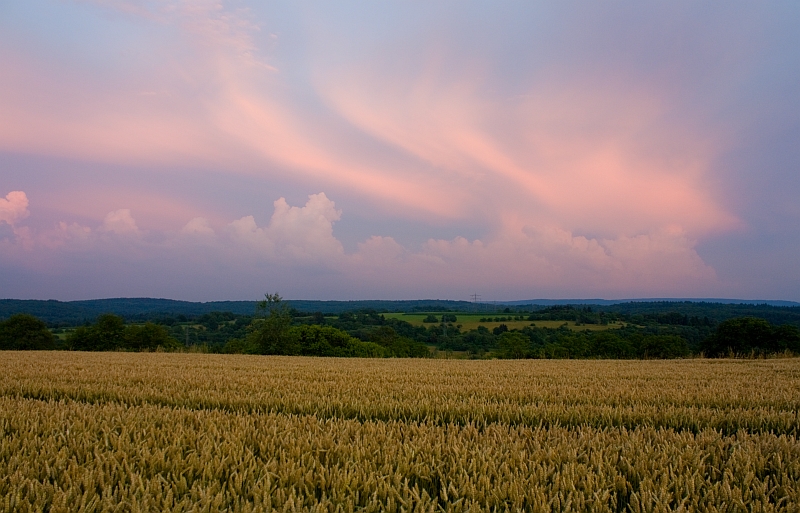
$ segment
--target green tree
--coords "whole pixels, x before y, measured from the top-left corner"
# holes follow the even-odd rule
[[[29,314],[15,314],[4,321],[0,322],[0,349],[5,350],[46,350],[55,348],[55,339],[43,321]]]
[[[727,320],[719,324],[715,332],[704,340],[701,346],[707,356],[712,357],[731,355],[767,354],[788,351],[800,354],[800,331],[794,326],[790,325],[772,326],[767,320],[751,317],[741,317]]]
[[[154,350],[158,349],[173,350],[180,348],[183,345],[170,335],[167,329],[162,326],[148,322],[141,326],[135,325],[129,326],[125,329],[124,346],[129,349],[133,349],[138,351],[145,350]]]
[[[401,336],[390,326],[381,326],[371,330],[368,335],[370,342],[373,342],[385,349],[385,355],[393,357],[426,357],[430,356],[430,351],[426,345],[407,337]]]
[[[71,333],[67,338],[67,343],[71,349],[87,351],[107,351],[119,349],[124,349],[126,346],[125,331],[125,326],[123,318],[109,313],[99,316],[95,324],[87,327],[80,327]]]
[[[481,356],[496,346],[495,336],[484,326],[478,326],[477,329],[471,330],[463,335],[461,339],[464,350],[467,350],[472,356]]]
[[[492,333],[497,336],[501,335],[503,333],[508,331],[508,328],[506,324],[500,324],[500,325],[494,328],[493,327]]]
[[[629,358],[634,356],[633,348],[629,341],[621,337],[610,330],[593,332],[591,339],[591,355],[607,358]]]
[[[256,317],[251,324],[248,342],[252,345],[258,347],[261,354],[273,354],[290,355],[299,354],[300,348],[296,340],[292,337],[288,336],[292,321],[291,312],[278,293],[273,294],[265,294],[265,299],[257,304]]]
[[[800,330],[795,326],[786,324],[774,328],[773,332],[776,342],[776,351],[790,351],[797,355],[800,354]]]
[[[530,343],[530,339],[521,333],[517,332],[505,331],[499,335],[497,341],[499,349],[499,353],[502,358],[517,359],[526,357],[527,355]]]
[[[710,357],[717,357],[729,355],[746,355],[752,353],[765,353],[777,351],[772,327],[768,321],[752,317],[743,317],[726,320],[718,325],[715,333],[703,341],[702,348],[706,355]]]
[[[684,338],[676,335],[647,335],[640,338],[635,338],[631,341],[638,346],[638,356],[644,358],[655,358],[662,359],[686,357],[690,355],[690,350],[686,341]]]

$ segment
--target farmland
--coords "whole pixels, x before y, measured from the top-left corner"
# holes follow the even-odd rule
[[[157,511],[368,510],[476,511],[487,510],[646,511],[665,510],[784,511],[800,508],[800,359],[632,361],[498,361],[308,358],[194,354],[124,353],[3,352],[0,371],[0,511]]]
[[[460,325],[464,331],[477,329],[481,325],[490,330],[504,324],[510,329],[520,329],[533,325],[540,327],[553,329],[565,326],[574,331],[589,330],[604,330],[618,328],[625,326],[625,322],[615,321],[604,325],[596,324],[578,324],[574,321],[554,320],[538,320],[534,322],[528,320],[524,320],[524,316],[496,313],[492,314],[482,313],[477,314],[471,313],[456,313],[457,319],[456,324]],[[384,313],[384,317],[397,319],[408,322],[415,326],[423,326],[430,325],[422,321],[431,314],[423,313]],[[441,318],[442,313],[432,314]],[[512,317],[521,317],[516,319]]]

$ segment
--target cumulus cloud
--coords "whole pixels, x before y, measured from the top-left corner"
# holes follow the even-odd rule
[[[233,221],[226,227],[227,232],[233,242],[257,251],[262,258],[270,258],[274,257],[274,243],[267,235],[264,229],[259,227],[256,222],[254,216],[250,215]]]
[[[191,220],[182,228],[181,232],[185,234],[206,235],[214,235],[215,232],[206,218],[200,217],[196,217]]]
[[[328,262],[344,254],[342,243],[333,236],[333,223],[340,219],[341,211],[336,208],[334,202],[328,199],[325,193],[311,194],[303,207],[290,206],[283,197],[274,202],[274,211],[267,227],[258,227],[253,216],[246,216],[234,221],[228,225],[228,232],[232,239],[262,251],[264,257],[296,260],[303,262],[313,261]]]
[[[292,207],[282,198],[274,202],[274,210],[268,229],[269,236],[279,245],[283,247],[287,254],[293,257],[308,258],[320,255],[327,257],[343,253],[342,245],[333,235],[333,223],[341,219],[341,211],[335,208],[335,203],[327,198],[325,193],[310,195],[304,207]]]
[[[301,290],[337,290],[363,297],[428,297],[443,289],[458,290],[466,297],[472,291],[518,298],[561,295],[570,290],[576,297],[590,293],[607,297],[699,293],[717,284],[716,274],[695,252],[695,243],[679,225],[669,225],[649,233],[603,238],[576,234],[554,225],[520,224],[518,220],[506,224],[497,235],[484,240],[459,237],[429,240],[415,250],[404,246],[391,237],[375,235],[359,243],[355,251],[347,253],[334,233],[334,224],[342,218],[342,212],[325,193],[311,194],[303,206],[291,206],[283,197],[275,201],[269,223],[260,227],[253,216],[245,216],[229,223],[223,231],[215,232],[206,218],[194,217],[175,233],[164,232],[158,237],[142,237],[129,209],[111,211],[96,230],[74,223],[60,222],[55,229],[16,237],[16,257],[27,266],[53,266],[53,262],[26,262],[24,255],[37,245],[51,249],[42,258],[62,259],[67,255],[91,255],[94,260],[134,264],[154,259],[170,273],[186,273],[188,269],[214,269],[204,280],[224,280],[234,276],[259,275]]]
[[[99,229],[100,232],[113,233],[119,235],[139,235],[140,231],[132,217],[130,209],[120,209],[109,213],[105,217],[102,224]]]
[[[718,283],[713,269],[704,263],[695,250],[694,244],[684,233],[667,230],[632,237],[592,238],[574,234],[560,228],[527,226],[523,231],[508,230],[491,240],[468,240],[462,237],[429,240],[418,252],[409,252],[390,239],[373,238],[361,245],[351,262],[372,270],[371,276],[378,276],[383,285],[401,288],[426,286],[430,288],[456,287],[466,293],[471,288],[522,298],[571,294],[585,297],[586,293],[609,297],[633,297],[644,294],[670,295],[688,291],[699,293]]]
[[[251,215],[228,224],[228,235],[236,244],[253,249],[265,261],[279,262],[287,269],[312,262],[321,267],[336,270],[342,286],[351,291],[357,282],[388,295],[448,287],[461,282],[465,289],[480,287],[484,290],[504,290],[520,298],[539,292],[553,294],[560,290],[586,291],[601,295],[634,296],[648,290],[667,295],[689,290],[701,291],[718,283],[714,270],[703,262],[695,249],[695,243],[680,226],[671,225],[649,233],[603,238],[578,235],[557,226],[521,225],[510,223],[491,239],[431,239],[415,251],[405,247],[391,237],[375,235],[359,244],[354,252],[346,254],[333,233],[333,223],[341,218],[342,213],[324,193],[309,196],[305,207],[290,206],[282,197],[274,203],[274,211],[268,226],[259,227]]]
[[[28,205],[28,199],[26,193],[22,191],[11,191],[4,198],[0,198],[0,222],[4,222],[13,226],[19,221],[29,216]]]
[[[67,223],[62,221],[58,223],[58,231],[64,234],[64,239],[70,239],[87,240],[92,232],[91,228],[79,224],[74,222],[72,223]]]

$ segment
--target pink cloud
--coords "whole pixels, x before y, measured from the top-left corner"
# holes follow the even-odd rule
[[[593,294],[610,297],[646,295],[701,294],[720,286],[713,270],[702,261],[685,231],[676,225],[648,234],[597,239],[575,234],[556,226],[526,225],[511,229],[512,222],[492,240],[432,239],[416,250],[404,247],[391,237],[373,236],[358,245],[356,250],[348,254],[333,233],[333,226],[344,214],[324,193],[310,195],[304,206],[291,206],[282,197],[274,202],[274,211],[267,226],[259,226],[251,215],[230,222],[224,231],[216,233],[205,218],[193,218],[179,231],[162,233],[159,237],[143,237],[129,209],[111,211],[96,230],[73,223],[60,222],[55,229],[41,232],[26,231],[23,237],[0,242],[0,253],[29,269],[61,267],[69,254],[81,261],[90,254],[93,261],[126,262],[141,264],[155,258],[178,274],[185,268],[212,268],[224,274],[261,276],[265,265],[273,278],[307,291],[317,287],[344,291],[362,297],[430,297],[443,288],[463,292],[464,296],[476,290],[522,298],[534,295]],[[40,247],[50,251],[34,251]]]
[[[374,237],[359,245],[358,251],[350,255],[344,266],[346,276],[364,276],[369,286],[363,290],[402,291],[405,297],[425,297],[445,288],[462,292],[465,298],[474,289],[507,297],[557,296],[594,294],[604,297],[626,297],[648,295],[703,294],[719,286],[715,271],[704,263],[694,249],[694,244],[683,233],[668,230],[650,235],[604,239],[589,238],[553,227],[544,229],[530,229],[523,233],[508,233],[487,242],[459,237],[449,240],[429,240],[419,251],[411,252],[388,237]]]
[[[57,224],[56,230],[47,231],[42,234],[40,238],[42,245],[54,249],[63,246],[67,244],[86,243],[92,235],[92,231],[90,227],[83,226],[77,223],[69,223],[62,221]]]
[[[522,95],[507,97],[486,93],[479,64],[460,70],[460,75],[443,76],[440,59],[418,68],[377,69],[366,64],[314,70],[316,90],[333,114],[309,107],[294,93],[286,77],[263,63],[251,36],[259,29],[247,11],[228,9],[215,2],[171,2],[146,6],[118,0],[99,4],[134,15],[143,22],[176,27],[175,39],[161,41],[163,51],[155,65],[97,84],[88,73],[67,72],[69,64],[36,62],[24,54],[0,51],[0,65],[9,71],[0,82],[0,107],[9,114],[0,123],[0,148],[107,161],[214,165],[220,172],[253,174],[267,178],[276,164],[318,187],[352,190],[384,211],[416,219],[432,216],[450,220],[489,214],[496,224],[511,211],[531,222],[554,222],[571,231],[612,235],[645,233],[676,223],[693,236],[732,229],[739,221],[715,201],[704,180],[719,143],[665,120],[663,93],[637,83],[582,85],[544,79]]]
[[[28,199],[26,193],[22,191],[11,191],[4,198],[0,198],[0,222],[4,222],[13,226],[19,221],[29,216],[28,205]]]
[[[68,63],[42,62],[22,53],[0,52],[0,66],[9,71],[0,82],[0,107],[14,123],[0,121],[0,149],[128,164],[216,165],[222,172],[266,175],[264,169],[275,164],[292,168],[295,174],[318,183],[350,188],[385,205],[417,215],[416,211],[452,218],[461,213],[459,188],[444,197],[436,192],[448,182],[413,166],[391,164],[376,158],[364,158],[360,147],[335,136],[341,122],[322,119],[293,98],[280,74],[257,57],[250,34],[258,29],[244,11],[225,10],[217,3],[174,2],[158,8],[144,8],[128,2],[98,2],[102,5],[141,17],[143,22],[165,24],[178,28],[176,40],[163,41],[162,53],[149,69],[132,68],[130,72],[98,84],[89,70],[77,74]]]
[[[658,91],[636,89],[636,84],[617,89],[538,85],[529,95],[498,99],[480,93],[480,82],[470,75],[462,81],[440,81],[433,72],[410,81],[396,75],[377,77],[360,69],[340,69],[335,76],[322,75],[317,85],[320,95],[346,119],[376,137],[450,173],[475,206],[483,201],[497,206],[502,215],[504,205],[529,221],[558,222],[567,228],[616,235],[650,231],[668,224],[679,224],[695,236],[728,230],[740,224],[736,217],[717,204],[704,181],[715,153],[721,151],[717,142],[700,134],[685,133],[687,126],[673,127],[664,117]]]
[[[192,234],[204,236],[216,234],[214,230],[207,219],[203,217],[197,217],[192,219],[182,228],[181,232],[185,234]]]
[[[218,127],[230,137],[264,159],[292,168],[299,175],[314,179],[315,183],[330,184],[355,190],[368,197],[428,213],[451,218],[461,213],[458,200],[463,195],[457,187],[449,195],[443,196],[436,191],[447,185],[441,178],[413,167],[398,168],[395,164],[365,158],[361,148],[351,142],[338,140],[334,135],[336,128],[310,114],[305,118],[302,110],[294,111],[284,105],[290,101],[278,92],[273,96],[253,87],[257,80],[230,72],[225,81],[229,88],[215,110]]]
[[[149,190],[146,181],[135,185],[113,186],[110,179],[101,184],[93,183],[77,182],[56,190],[46,190],[39,193],[39,201],[50,209],[59,212],[62,219],[71,219],[80,218],[101,223],[107,214],[124,206],[136,212],[136,223],[141,230],[176,230],[182,228],[189,218],[204,217],[212,227],[224,225],[227,221],[225,214],[213,211],[209,211],[178,196],[173,195],[161,190]]]
[[[0,107],[5,113],[0,123],[0,150],[24,152],[117,163],[136,162],[176,163],[219,157],[208,131],[194,120],[186,100],[180,98],[173,80],[152,76],[154,82],[164,84],[167,92],[156,95],[142,95],[136,84],[145,80],[135,77],[115,83],[98,85],[88,73],[82,75],[68,69],[68,64],[37,61],[30,56],[0,52],[0,64],[7,72],[0,80]]]
[[[333,271],[352,281],[366,272],[387,291],[411,287],[443,287],[454,282],[468,286],[613,291],[698,289],[715,284],[715,275],[694,250],[702,238],[737,227],[742,222],[719,202],[709,185],[710,168],[723,143],[683,121],[671,118],[669,91],[629,77],[585,84],[547,69],[514,92],[496,92],[489,85],[491,67],[474,59],[454,70],[446,67],[446,56],[421,54],[388,67],[363,58],[323,65],[319,50],[309,43],[313,91],[295,83],[308,69],[278,69],[267,49],[260,54],[253,35],[261,29],[248,11],[231,9],[220,2],[95,0],[93,4],[120,12],[144,26],[166,29],[148,43],[159,50],[149,60],[100,72],[79,60],[49,60],[17,48],[0,49],[0,150],[139,166],[152,164],[165,173],[200,168],[222,174],[249,175],[248,182],[273,187],[274,177],[363,201],[376,215],[426,221],[429,227],[464,225],[477,221],[485,228],[480,236],[433,238],[419,248],[405,247],[388,233],[374,234],[349,254],[332,232],[343,213],[324,193],[311,195],[305,205],[293,206],[279,198],[269,223],[260,227],[252,214],[210,212],[144,184],[140,189],[113,186],[113,170],[101,186],[77,182],[73,190],[57,190],[39,200],[66,219],[51,230],[38,231],[18,225],[28,215],[26,195],[19,190],[0,200],[0,220],[14,226],[17,239],[67,250],[110,254],[122,239],[147,251],[156,249],[233,266],[266,263],[289,269],[302,265]],[[203,256],[193,256],[188,249],[203,246]]]

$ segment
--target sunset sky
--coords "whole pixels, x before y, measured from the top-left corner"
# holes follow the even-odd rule
[[[800,2],[488,2],[288,2],[177,0],[27,0],[0,2],[0,298],[63,300],[142,296],[192,300],[257,299],[274,290],[291,299],[467,299],[476,292],[484,299],[698,297],[800,300]]]

